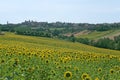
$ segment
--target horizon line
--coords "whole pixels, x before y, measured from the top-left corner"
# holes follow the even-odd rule
[[[42,21],[30,20],[22,20],[24,21],[14,22],[6,21],[6,23],[1,23],[0,21],[0,24],[9,24],[7,23],[12,24],[19,24],[25,22],[25,21],[36,22],[40,23],[41,22],[54,23],[58,22],[63,23],[69,23],[82,24],[86,24],[84,23],[89,24],[107,24],[120,23],[120,22],[116,21],[117,22],[113,21],[115,22],[76,22],[72,21],[74,22],[70,21]]]

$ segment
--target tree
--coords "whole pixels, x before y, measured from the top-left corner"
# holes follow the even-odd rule
[[[76,40],[73,34],[70,36],[70,41],[75,42]]]

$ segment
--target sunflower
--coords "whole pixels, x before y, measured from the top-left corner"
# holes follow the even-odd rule
[[[114,70],[112,69],[110,69],[110,73],[113,74],[114,72]]]
[[[83,73],[81,77],[83,80],[87,78],[85,77],[89,77],[90,76],[86,73]]]
[[[56,74],[54,70],[53,71],[52,69],[51,74],[55,76]]]
[[[98,68],[98,72],[101,72],[102,70],[102,68]]]
[[[87,76],[87,78],[86,76],[84,80],[92,80],[91,77]]]
[[[72,72],[68,71],[67,70],[64,74],[64,78],[71,78],[72,76]]]
[[[55,67],[58,69],[59,69],[63,68],[60,66]]]
[[[46,60],[46,64],[50,63],[49,62],[49,60]]]
[[[4,63],[5,61],[6,60],[1,60],[1,63]]]

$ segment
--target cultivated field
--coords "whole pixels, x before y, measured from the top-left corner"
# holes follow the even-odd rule
[[[82,34],[76,34],[74,35],[78,38],[86,38],[95,40],[96,39],[104,38],[105,37],[113,39],[114,37],[120,35],[120,30],[118,29],[119,30],[115,30],[101,31],[95,31],[91,32],[89,31],[85,31],[79,32]],[[85,33],[82,33],[83,32]]]
[[[75,43],[54,39],[35,37],[26,36],[16,35],[12,33],[7,33],[4,35],[0,35],[0,80],[120,80],[120,51],[110,50],[106,49],[102,49],[89,46],[77,43]]]

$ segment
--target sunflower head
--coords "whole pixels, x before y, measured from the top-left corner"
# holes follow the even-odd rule
[[[83,73],[81,77],[83,80],[85,79],[86,80],[87,76],[88,77],[90,76],[86,73]]]
[[[114,70],[112,69],[110,69],[110,74],[113,74],[114,72]]]
[[[49,60],[46,60],[46,64],[50,63],[49,62]]]
[[[71,78],[72,76],[72,72],[68,71],[67,70],[64,74],[64,77],[67,78]]]
[[[84,80],[92,80],[91,77],[87,76],[87,78],[86,76]]]
[[[101,72],[102,70],[102,68],[98,68],[98,72]]]
[[[1,63],[4,63],[5,61],[6,60],[1,60]]]

